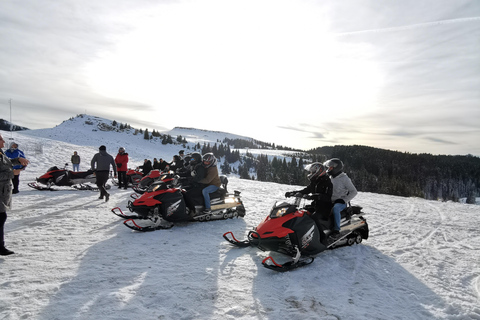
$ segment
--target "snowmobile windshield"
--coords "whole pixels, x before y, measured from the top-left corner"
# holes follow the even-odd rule
[[[284,201],[277,201],[272,208],[270,214],[270,218],[277,218],[281,217],[285,215],[296,211],[296,206]]]
[[[152,192],[156,191],[163,190],[167,189],[165,182],[161,181],[156,181],[148,188],[148,192]]]
[[[57,166],[52,166],[54,167],[50,167],[47,171],[48,172],[52,171],[56,171],[59,170]]]

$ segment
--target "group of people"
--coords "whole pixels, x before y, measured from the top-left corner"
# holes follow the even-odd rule
[[[143,175],[148,175],[150,171],[158,168],[159,171],[171,170],[175,172],[184,172],[188,171],[196,185],[200,186],[204,200],[205,213],[209,213],[211,209],[210,194],[216,191],[220,188],[221,184],[217,166],[217,160],[213,153],[208,153],[202,156],[196,152],[188,155],[188,159],[184,154],[184,150],[180,150],[178,155],[174,155],[173,160],[168,163],[162,160],[159,162],[154,159],[154,166],[152,166],[150,160],[145,159],[143,165],[139,167],[142,171]],[[123,147],[119,147],[118,154],[114,158],[106,152],[106,148],[103,144],[99,149],[99,153],[95,154],[91,161],[91,168],[96,174],[96,183],[100,191],[99,199],[103,199],[107,202],[110,196],[105,187],[108,179],[111,165],[116,179],[118,174],[118,187],[127,189],[128,185],[128,178],[126,174],[129,160],[128,155]]]
[[[292,196],[297,193],[304,194],[312,194],[314,211],[313,219],[326,218],[332,213],[334,218],[334,227],[331,234],[335,235],[340,232],[341,212],[356,195],[357,191],[351,180],[343,171],[343,162],[335,157],[323,163],[315,162],[307,166],[309,185],[303,190],[288,192],[284,196]],[[182,149],[170,163],[154,158],[154,165],[148,164],[149,160],[145,159],[142,169],[145,176],[151,169],[158,169],[162,171],[171,170],[178,172],[188,172],[195,184],[199,186],[204,199],[204,214],[211,212],[210,194],[218,190],[221,184],[217,166],[217,160],[213,153],[208,153],[202,156],[198,151],[185,157]],[[0,255],[9,255],[15,253],[5,247],[4,234],[4,227],[7,217],[6,211],[10,208],[12,195],[19,192],[18,188],[20,171],[24,169],[29,163],[22,151],[18,149],[18,144],[14,142],[10,144],[9,149],[3,152],[5,141],[0,134]],[[120,147],[115,158],[106,152],[106,148],[103,144],[91,160],[91,170],[95,171],[96,177],[96,183],[100,191],[99,199],[104,199],[108,201],[110,196],[105,187],[112,167],[116,179],[118,174],[119,188],[127,189],[128,185],[127,174],[129,157],[124,148]],[[71,160],[75,170],[79,171],[80,157],[75,150]]]
[[[358,193],[351,180],[343,170],[344,164],[339,158],[334,158],[323,163],[317,162],[307,165],[305,169],[309,172],[307,176],[310,182],[308,186],[301,190],[288,192],[284,195],[287,197],[292,196],[298,193],[305,195],[311,194],[314,201],[312,202],[313,212],[312,218],[315,220],[319,219],[328,220],[329,215],[333,214],[334,221],[333,228],[331,235],[335,236],[340,233],[341,215],[341,211],[345,209],[347,205]]]

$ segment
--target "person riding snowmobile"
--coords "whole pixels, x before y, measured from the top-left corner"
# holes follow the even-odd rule
[[[305,198],[313,200],[308,210],[311,214],[311,218],[313,219],[320,230],[323,231],[322,225],[319,220],[328,220],[330,213],[331,215],[332,204],[331,200],[333,189],[332,183],[330,179],[326,174],[325,166],[317,161],[306,166],[305,170],[309,172],[307,176],[310,182],[308,186],[302,190],[286,192],[284,197],[291,197],[298,194],[305,195],[310,195]],[[322,242],[325,236],[321,231],[321,240]]]
[[[324,164],[327,173],[330,177],[333,187],[332,197],[333,207],[332,211],[334,216],[334,228],[333,233],[337,235],[340,231],[341,211],[347,207],[347,203],[351,201],[358,193],[350,178],[342,171],[344,166],[342,161],[337,158],[333,158],[326,161]]]
[[[218,172],[217,164],[217,160],[213,153],[208,153],[204,155],[203,154],[202,163],[206,171],[206,173],[204,178],[198,181],[198,183],[207,185],[203,188],[202,192],[204,199],[205,204],[205,208],[204,213],[210,213],[211,211],[210,195],[209,194],[214,192],[218,190],[221,185],[221,181]]]

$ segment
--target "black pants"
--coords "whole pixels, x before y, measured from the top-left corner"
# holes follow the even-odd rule
[[[4,246],[4,225],[6,221],[7,217],[7,216],[6,212],[1,212],[0,215],[0,248],[3,248]]]
[[[118,185],[120,188],[122,187],[126,189],[128,186],[128,182],[127,178],[126,171],[119,171],[117,172],[118,176]]]
[[[96,171],[96,185],[98,186],[100,193],[100,197],[104,198],[103,197],[108,194],[105,187],[107,180],[108,182],[109,176],[109,172],[107,171]]]
[[[14,193],[18,193],[19,192],[18,188],[19,184],[19,173],[18,175],[14,175],[14,178],[12,180],[13,188],[12,192]]]

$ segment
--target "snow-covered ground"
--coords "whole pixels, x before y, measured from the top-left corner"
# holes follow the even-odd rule
[[[311,319],[480,319],[480,236],[478,230],[479,206],[359,192],[353,203],[362,206],[370,227],[370,238],[359,245],[340,248],[319,254],[313,264],[291,272],[279,273],[264,268],[260,261],[270,253],[253,248],[234,248],[222,238],[223,233],[231,231],[240,239],[264,218],[274,201],[283,198],[285,193],[298,187],[230,178],[229,190],[241,190],[246,210],[245,218],[199,223],[181,223],[171,229],[146,233],[134,232],[123,225],[122,220],[109,211],[115,206],[125,208],[131,191],[112,189],[110,201],[106,203],[97,199],[99,193],[88,191],[38,191],[28,187],[27,183],[44,173],[48,167],[68,162],[75,149],[88,163],[100,144],[106,144],[109,151],[114,155],[120,142],[138,162],[146,155],[134,156],[143,141],[131,140],[127,136],[96,139],[93,135],[73,130],[63,132],[61,141],[30,133],[14,133],[13,137],[26,152],[31,164],[20,176],[20,193],[15,195],[6,225],[6,245],[16,254],[0,258],[0,320],[30,319]],[[172,155],[181,147],[166,146],[173,149],[149,150]],[[273,253],[277,261],[286,261],[287,257]],[[6,139],[11,133],[1,132]]]

